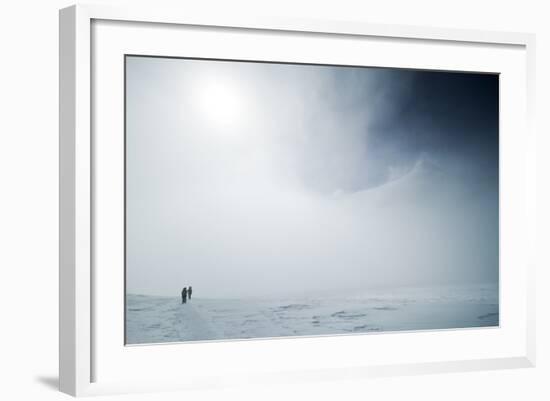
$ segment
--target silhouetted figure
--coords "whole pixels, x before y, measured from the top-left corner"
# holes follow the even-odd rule
[[[185,304],[187,300],[187,289],[188,288],[184,287],[181,293],[182,299],[182,304]]]
[[[187,291],[189,300],[191,300],[192,292],[192,288],[190,285]]]

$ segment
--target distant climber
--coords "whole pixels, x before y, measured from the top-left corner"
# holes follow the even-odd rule
[[[192,288],[193,287],[189,286],[187,291],[189,300],[191,300],[192,292]]]
[[[182,304],[185,304],[187,301],[187,289],[188,288],[184,287],[181,293],[182,300]]]

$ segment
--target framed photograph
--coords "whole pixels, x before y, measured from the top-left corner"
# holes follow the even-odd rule
[[[534,76],[534,36],[527,34],[376,25],[366,23],[265,19],[243,20],[146,9],[114,9],[102,6],[74,6],[60,11],[60,390],[75,395],[205,388],[250,383],[298,381],[534,366],[535,360],[534,317],[534,134],[531,129]]]

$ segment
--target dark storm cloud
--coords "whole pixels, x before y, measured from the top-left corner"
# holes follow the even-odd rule
[[[331,84],[326,86],[320,96],[326,97],[330,110],[347,120],[357,119],[362,140],[358,144],[366,149],[363,155],[362,167],[343,178],[334,176],[334,182],[325,179],[318,183],[311,181],[314,186],[329,191],[339,186],[345,190],[355,191],[381,185],[391,179],[389,171],[396,168],[402,171],[408,171],[420,157],[426,156],[443,167],[490,180],[498,175],[498,75],[437,72],[391,69],[333,68]],[[326,170],[326,176],[331,177],[331,157],[338,157],[329,154],[324,165],[317,167]],[[312,132],[312,142],[319,140],[320,144],[313,143],[310,147],[322,146],[323,137],[317,132]],[[346,135],[336,129],[331,136]]]

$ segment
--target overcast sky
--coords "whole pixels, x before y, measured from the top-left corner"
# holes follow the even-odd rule
[[[135,57],[126,57],[126,131],[127,291],[132,294],[177,295],[183,286],[193,285],[195,297],[224,297],[269,296],[350,291],[379,286],[425,286],[446,284],[498,282],[498,75],[433,72],[407,70]]]

